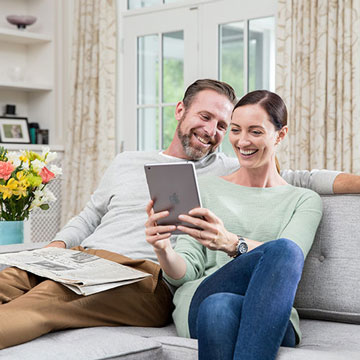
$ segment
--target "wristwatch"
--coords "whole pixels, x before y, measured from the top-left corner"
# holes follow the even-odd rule
[[[238,235],[237,234],[238,240],[238,242],[236,246],[236,251],[234,256],[232,257],[235,258],[239,256],[248,252],[248,246],[245,240],[242,236]]]

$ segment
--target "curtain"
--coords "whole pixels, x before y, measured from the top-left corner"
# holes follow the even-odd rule
[[[74,27],[72,45],[71,68],[71,98],[69,122],[66,128],[64,171],[64,199],[62,203],[62,224],[81,211],[90,197],[105,170],[114,157],[115,153],[115,92],[116,70],[116,15],[115,0],[75,0],[74,5]]]
[[[279,150],[278,157],[282,168],[305,169],[322,168],[342,170],[347,172],[360,173],[360,38],[360,0],[278,0],[277,39],[276,92],[284,99],[288,109],[289,134]]]

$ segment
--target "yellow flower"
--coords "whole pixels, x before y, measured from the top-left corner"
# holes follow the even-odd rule
[[[16,190],[18,182],[13,178],[12,178],[8,181],[7,185],[0,185],[0,193],[3,193],[3,200],[4,200],[11,197],[14,194],[14,190]]]
[[[26,175],[25,175],[23,171],[19,171],[16,175],[16,177],[18,181],[16,181],[16,189],[13,190],[13,194],[17,196],[18,196],[18,200],[19,198],[27,196],[27,189],[30,185]]]
[[[15,191],[14,189],[13,194],[19,197],[16,199],[21,199],[19,198],[27,196],[27,188],[25,187],[19,186]]]
[[[23,155],[19,157],[20,160],[24,162],[28,162],[30,160],[25,156]]]
[[[17,181],[18,179],[19,186],[25,187],[26,188],[30,186],[30,184],[29,182],[26,174],[24,174],[24,171],[19,171],[16,175]]]
[[[23,156],[28,158],[29,163],[37,159],[38,160],[43,161],[43,158],[38,154],[32,151],[22,151]]]

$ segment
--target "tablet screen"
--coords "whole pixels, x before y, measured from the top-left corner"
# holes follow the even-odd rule
[[[170,214],[167,218],[158,221],[158,225],[184,225],[190,227],[195,227],[192,225],[181,221],[177,218],[181,214],[186,214],[192,209],[196,207],[201,207],[201,203],[194,163],[190,162],[179,162],[175,163],[169,163],[147,164],[144,165],[149,191],[151,199],[154,201],[154,211],[157,212],[168,210]],[[178,234],[183,233],[176,229],[172,234]]]

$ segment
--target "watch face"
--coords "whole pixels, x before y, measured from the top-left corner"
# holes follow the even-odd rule
[[[243,254],[247,252],[248,250],[248,244],[247,246],[246,242],[241,242],[239,245],[239,246],[238,250],[239,254]]]

